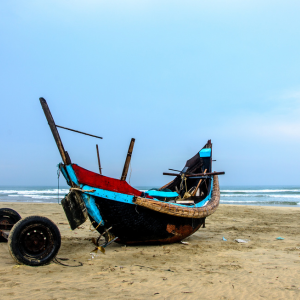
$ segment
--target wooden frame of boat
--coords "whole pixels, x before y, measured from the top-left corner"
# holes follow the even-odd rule
[[[59,167],[70,188],[70,192],[61,202],[72,230],[76,228],[89,218],[98,232],[113,237],[116,242],[126,244],[138,244],[171,243],[180,241],[197,231],[200,227],[205,225],[205,218],[215,212],[219,204],[220,194],[218,176],[225,172],[212,172],[212,145],[210,139],[196,155],[186,162],[185,168],[177,173],[166,173],[165,175],[176,176],[173,180],[159,189],[142,192],[130,186],[126,180],[135,140],[131,139],[122,174],[121,179],[112,178],[102,175],[98,147],[96,147],[100,174],[89,171],[71,162],[69,155],[65,150],[56,127],[99,138],[101,137],[64,127],[56,125],[46,101],[43,97],[39,99],[63,161]]]
[[[133,202],[140,206],[148,208],[158,212],[180,217],[193,218],[203,218],[207,217],[215,212],[219,205],[220,197],[219,181],[217,175],[214,175],[213,186],[212,197],[207,206],[201,207],[191,207],[177,206],[171,203],[159,202],[157,200],[147,199],[149,198],[135,197]]]

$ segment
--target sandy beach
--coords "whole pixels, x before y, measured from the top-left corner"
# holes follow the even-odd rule
[[[58,225],[62,236],[62,245],[58,254],[58,258],[68,258],[67,264],[83,263],[82,267],[65,267],[54,263],[41,267],[33,267],[16,264],[10,255],[6,243],[0,243],[0,277],[1,299],[152,299],[300,299],[300,208],[221,205],[215,213],[207,219],[206,228],[202,228],[194,235],[186,239],[189,245],[175,244],[159,246],[138,246],[126,247],[115,243],[106,248],[106,254],[99,253],[93,259],[90,253],[95,248],[90,239],[98,236],[97,232],[90,230],[89,220],[75,231],[71,231],[61,206],[55,204],[1,203],[0,207],[7,207],[17,210],[22,217],[33,215],[42,215],[48,217]],[[245,239],[250,240],[245,244],[236,243],[234,239]],[[275,240],[280,236],[285,240]],[[222,241],[223,236],[228,241]]]

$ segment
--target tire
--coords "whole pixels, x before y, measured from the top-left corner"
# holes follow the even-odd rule
[[[15,224],[8,237],[8,245],[11,256],[15,259],[18,264],[23,264],[33,266],[39,266],[49,264],[57,254],[61,245],[61,236],[58,228],[52,221],[45,217],[37,216],[29,216],[19,221]]]
[[[15,210],[8,208],[0,208],[0,230],[11,230],[15,223],[16,224],[21,218],[21,217]],[[7,241],[4,237],[0,236],[0,242],[5,242]]]

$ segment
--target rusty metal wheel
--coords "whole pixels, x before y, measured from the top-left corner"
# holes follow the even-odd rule
[[[41,266],[50,263],[57,254],[61,244],[61,238],[60,233],[56,225],[52,221],[45,217],[37,216],[31,216],[20,220],[19,222],[15,224],[9,235],[8,242],[9,249],[12,256],[19,264],[24,264],[32,266]]]
[[[1,235],[2,233],[6,234],[10,233],[9,232],[12,228],[21,218],[21,217],[15,210],[8,208],[0,208],[0,238],[0,242],[7,241],[7,239],[2,236]]]

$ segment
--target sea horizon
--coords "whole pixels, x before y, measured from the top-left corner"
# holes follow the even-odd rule
[[[223,204],[249,205],[258,206],[275,206],[296,207],[300,207],[300,185],[234,185],[221,186],[221,196],[220,203]],[[11,202],[34,203],[59,203],[69,191],[69,187],[66,185],[61,185],[58,190],[57,186],[32,185],[28,186],[24,185],[20,185],[16,186],[12,185],[7,185],[3,186],[0,186],[0,202]],[[134,186],[137,190],[146,191],[152,188],[158,188],[158,186]]]

